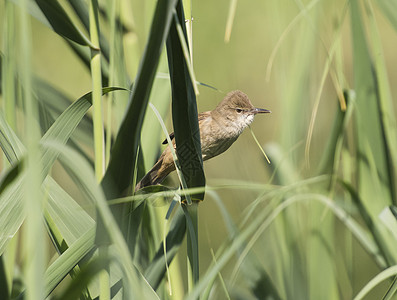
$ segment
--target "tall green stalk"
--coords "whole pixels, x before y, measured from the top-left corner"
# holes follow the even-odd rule
[[[119,14],[120,8],[120,0],[113,0],[111,1],[107,1],[108,17],[108,22],[110,27],[109,40],[109,86],[115,86],[117,79],[116,63],[117,55],[117,50],[118,48],[116,44],[118,42],[117,37],[117,22],[116,18]],[[114,96],[110,94],[107,98],[106,125],[106,132],[105,155],[106,165],[108,164],[110,157],[111,146],[112,132],[112,118],[113,104]]]
[[[23,233],[24,281],[26,288],[26,299],[44,299],[44,284],[43,286],[44,269],[46,261],[46,251],[42,244],[44,237],[44,227],[42,221],[42,216],[43,196],[41,192],[41,166],[40,151],[38,142],[40,139],[40,131],[37,123],[38,115],[38,106],[34,99],[32,94],[31,61],[31,31],[30,17],[27,10],[28,5],[28,1],[26,0],[21,3],[21,12],[19,17],[21,62],[19,72],[21,79],[23,90],[23,100],[25,107],[25,134],[26,138],[27,158],[26,170],[27,174],[26,179],[23,184],[25,189],[25,206],[26,214],[25,227]]]
[[[104,135],[103,128],[102,105],[102,88],[101,67],[99,43],[99,34],[98,11],[98,5],[97,0],[91,0],[90,3],[89,13],[90,19],[90,35],[92,44],[97,48],[91,48],[91,61],[92,91],[93,114],[94,136],[95,166],[95,172],[98,183],[102,179],[105,170],[104,161]]]
[[[199,202],[195,201],[190,205],[184,206],[184,208],[187,220],[187,256],[188,262],[187,266],[188,270],[188,290],[191,292],[199,280],[199,265],[198,242],[198,208]]]
[[[91,62],[90,64],[91,68],[92,86],[93,120],[94,131],[95,175],[98,182],[101,181],[105,171],[104,148],[104,138],[102,108],[102,88],[101,65],[101,56],[99,46],[99,32],[98,9],[98,4],[97,0],[91,0],[89,8],[90,30],[90,36],[92,44],[97,48],[95,49],[91,49]],[[109,270],[104,270],[100,272],[100,296],[101,300],[105,300],[110,299],[110,277]],[[99,253],[100,257],[106,259],[108,252],[107,245],[100,246]]]
[[[205,186],[205,178],[203,168],[200,140],[200,136],[197,113],[196,95],[198,91],[194,89],[195,83],[190,55],[188,47],[184,10],[181,0],[177,4],[173,22],[171,26],[167,41],[167,50],[172,90],[172,105],[173,121],[176,146],[182,154],[186,149],[188,154],[178,155],[178,159],[188,188]],[[186,198],[187,204],[182,205],[185,213],[188,231],[187,238],[188,278],[190,292],[199,280],[198,230],[198,203],[205,197],[203,192],[192,197],[195,201]]]

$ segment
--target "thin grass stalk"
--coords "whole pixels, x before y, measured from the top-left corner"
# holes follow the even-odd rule
[[[176,23],[176,27],[177,31],[181,44],[186,63],[188,70],[192,83],[195,94],[195,95],[199,95],[199,92],[195,75],[192,62],[192,57],[190,53],[189,52],[188,44],[186,42],[181,24],[180,23],[175,13],[174,18]]]
[[[33,98],[32,91],[31,64],[31,29],[30,18],[28,14],[28,0],[21,1],[21,8],[19,17],[21,62],[20,69],[21,80],[23,88],[23,97],[25,108],[25,131],[27,151],[28,155],[26,164],[27,172],[26,180],[24,181],[25,195],[25,205],[26,215],[25,225],[23,233],[23,250],[24,263],[23,270],[26,289],[26,299],[44,299],[44,269],[46,258],[46,251],[42,244],[45,239],[44,232],[44,227],[42,223],[42,212],[41,177],[40,152],[38,142],[40,138],[40,133],[37,122],[38,116],[38,107]]]
[[[183,4],[181,0],[177,4],[173,22],[167,40],[167,51],[169,66],[173,99],[172,102],[173,122],[175,135],[175,139],[177,148],[188,145],[192,148],[189,159],[181,155],[178,159],[180,160],[182,169],[188,176],[188,187],[201,186],[205,186],[205,178],[202,167],[201,150],[199,134],[199,127],[197,121],[197,117],[196,96],[198,91],[195,85],[195,81],[193,69],[191,64],[188,46]],[[188,232],[187,237],[188,277],[189,292],[198,284],[199,277],[198,232],[198,202],[194,201],[191,204],[187,199],[187,205],[183,205],[183,210],[185,214]],[[196,155],[199,160],[194,173],[188,169],[188,164],[190,160],[195,159]],[[204,194],[194,197],[199,201],[204,198]]]
[[[193,66],[193,41],[192,37],[193,33],[193,23],[192,0],[183,0],[183,3],[185,15],[186,29],[188,44],[190,51],[190,61],[192,68]]]
[[[95,175],[98,182],[101,181],[105,171],[104,150],[104,136],[103,127],[102,104],[102,88],[101,65],[101,57],[99,47],[99,32],[98,9],[98,4],[97,0],[91,0],[89,9],[90,29],[90,34],[91,42],[99,49],[91,49],[91,65],[92,87],[93,121],[94,131]],[[100,272],[99,281],[100,279],[100,296],[101,300],[106,300],[110,299],[110,277],[109,270],[106,269]],[[100,257],[106,257],[108,253],[108,250],[106,245],[100,247],[99,252]]]
[[[109,265],[108,267],[103,269],[99,274],[100,288],[99,292],[101,300],[110,300],[111,298],[111,292],[110,285],[111,287],[110,278],[110,272]],[[102,245],[99,249],[99,258],[107,260],[106,259],[108,256],[108,246],[104,245]]]
[[[175,256],[171,264],[166,264],[168,265],[167,270],[167,283],[169,290],[169,294],[173,297],[170,299],[182,299],[185,294],[184,287],[184,277],[182,274],[182,267],[179,259]],[[166,206],[161,209],[157,208],[153,210],[154,218],[160,222],[156,227],[163,233],[162,237],[164,248],[164,254],[167,263],[166,238],[166,232],[168,232],[170,227],[170,220],[165,219],[164,216],[167,212],[168,208]],[[162,239],[156,238],[156,241]]]
[[[228,43],[230,40],[232,29],[233,24],[236,11],[237,4],[237,0],[230,0],[229,10],[228,15],[225,32],[224,41],[226,43]]]
[[[97,0],[91,0],[90,3],[89,13],[90,19],[90,33],[91,41],[98,49],[91,49],[91,65],[92,87],[93,120],[94,132],[94,141],[95,163],[95,173],[98,182],[102,179],[105,170],[104,163],[104,137],[103,128],[102,105],[102,88],[101,67],[99,43],[99,33],[98,10],[98,5]]]
[[[109,43],[109,86],[115,86],[116,76],[116,70],[115,66],[116,52],[115,46],[116,42],[116,15],[119,11],[120,1],[118,0],[114,0],[112,1],[108,1],[108,7],[109,15],[108,21],[110,26]],[[111,146],[112,130],[112,114],[113,102],[114,96],[110,94],[107,99],[106,131],[105,156],[105,164],[107,165],[109,161],[110,157]]]
[[[188,271],[188,290],[192,291],[195,286],[198,282],[199,278],[199,265],[198,242],[198,206],[199,202],[193,201],[191,205],[183,205],[183,209],[185,213],[187,220],[187,257],[188,261],[187,265]]]

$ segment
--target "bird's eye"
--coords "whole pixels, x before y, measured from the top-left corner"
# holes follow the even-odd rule
[[[241,109],[236,109],[237,114],[238,113],[242,113],[244,111]]]

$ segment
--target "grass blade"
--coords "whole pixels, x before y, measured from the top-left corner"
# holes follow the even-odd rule
[[[173,115],[173,121],[175,136],[176,146],[178,150],[178,158],[188,188],[195,187],[205,186],[205,180],[202,161],[200,138],[196,100],[191,78],[189,74],[183,51],[177,29],[177,25],[174,19],[167,42],[167,53],[168,57],[173,99],[172,103]],[[181,0],[177,6],[177,11],[179,22],[184,25],[184,18]],[[195,200],[203,200],[204,194],[198,194]],[[185,38],[186,40],[186,28],[183,26]]]
[[[173,10],[175,6],[176,0],[169,0],[165,1],[158,1],[155,13],[145,52],[142,58],[138,73],[132,90],[130,102],[112,149],[108,168],[102,182],[109,199],[121,196],[126,190],[132,182],[132,176],[136,159],[143,119],[147,106],[161,51],[171,22]]]
[[[23,194],[22,183],[24,179],[22,176],[6,187],[8,188],[0,195],[0,209],[3,213],[0,216],[0,225],[3,229],[0,238],[0,255],[4,250],[10,238],[14,236],[22,223],[25,215],[22,210],[22,198]],[[41,139],[42,143],[48,140],[55,140],[62,143],[66,143],[81,119],[91,105],[91,93],[88,93],[72,104],[56,121]],[[13,131],[9,127],[0,114],[0,145],[10,159],[14,163],[21,159],[26,150]],[[41,160],[42,168],[41,178],[47,174],[56,159],[58,154],[50,149],[45,149],[42,154]],[[104,88],[103,92],[108,92],[121,88]]]
[[[205,186],[205,179],[203,167],[197,109],[195,93],[193,83],[195,80],[190,74],[194,74],[187,62],[189,56],[186,53],[187,43],[187,39],[184,14],[182,1],[178,1],[176,8],[177,17],[173,20],[167,40],[167,55],[169,64],[172,92],[172,103],[173,121],[178,159],[180,163],[182,172],[188,188]],[[198,282],[199,276],[198,235],[198,202],[191,203],[190,198],[187,198],[188,205],[183,207],[187,220],[188,230],[187,243],[187,247],[189,266],[188,264],[189,285],[190,289]],[[195,201],[199,201],[204,199],[204,193],[193,196]],[[181,24],[183,32],[183,37],[181,37],[180,26],[178,31],[178,25]]]
[[[379,111],[379,118],[384,149],[384,154],[386,161],[386,171],[389,178],[389,188],[393,205],[397,205],[397,139],[397,126],[394,113],[393,100],[390,89],[386,65],[383,53],[382,44],[373,9],[371,3],[367,2],[367,12],[369,20],[371,43],[373,50],[376,54],[374,57],[374,74],[377,87],[377,95]]]
[[[166,271],[166,265],[171,263],[180,247],[185,236],[186,230],[186,219],[184,214],[181,208],[178,208],[176,213],[172,219],[171,227],[167,235],[166,240],[166,255],[167,261],[165,261],[164,248],[163,242],[159,247],[155,255],[145,273],[145,276],[152,287],[156,290],[161,282]]]
[[[92,249],[94,248],[95,231],[95,227],[93,225],[91,228],[72,244],[70,246],[61,256],[50,265],[45,274],[45,294],[47,298],[53,290],[72,269],[76,265],[80,262],[85,255]]]
[[[390,277],[395,276],[397,275],[397,265],[394,265],[384,270],[367,283],[354,298],[354,300],[358,300],[362,299],[375,287],[381,282],[385,280]]]
[[[133,176],[136,166],[141,130],[144,117],[160,57],[171,22],[173,11],[175,6],[176,0],[157,1],[157,3],[149,36],[146,46],[133,87],[130,100],[123,121],[120,126],[116,139],[112,148],[108,167],[102,181],[102,185],[108,199],[117,198],[126,194],[130,186],[133,182]],[[126,235],[131,225],[129,215],[130,209],[130,204],[112,206],[112,210],[124,234]],[[98,232],[102,231],[102,220],[98,220]],[[106,242],[106,235],[100,235],[104,239],[96,241],[101,244]]]
[[[51,148],[60,153],[60,159],[73,170],[75,174],[80,180],[84,193],[92,203],[94,203],[101,218],[104,222],[103,225],[110,238],[110,242],[115,248],[116,253],[115,257],[124,274],[123,281],[123,288],[127,299],[131,299],[135,298],[142,299],[158,299],[158,297],[151,287],[139,271],[135,268],[127,245],[122,233],[117,225],[116,221],[108,206],[102,190],[96,181],[95,176],[92,170],[85,160],[76,152],[64,145],[58,143],[47,141],[44,146]]]
[[[365,36],[361,12],[358,1],[355,0],[351,2],[351,23],[353,38],[354,85],[357,96],[356,106],[357,112],[356,123],[357,121],[357,130],[358,150],[357,161],[359,176],[359,188],[358,192],[363,196],[363,202],[367,209],[372,215],[375,218],[385,206],[390,205],[392,200],[392,192],[390,188],[393,184],[388,173],[389,168],[387,158],[387,152],[392,149],[387,149],[382,130],[382,124],[379,113],[380,109],[379,88],[373,63]],[[374,172],[377,172],[382,179],[379,187],[382,194],[381,201],[374,202],[370,200],[379,195],[375,190],[370,188],[374,181]],[[371,157],[373,157],[376,170],[372,171],[368,162],[371,161]]]
[[[98,49],[75,25],[70,19],[66,12],[58,2],[57,0],[48,1],[44,0],[35,0],[37,4],[46,17],[48,21],[51,25],[54,31],[60,35],[73,41],[81,45],[88,46],[94,49]]]
[[[81,0],[68,0],[68,1],[84,26],[87,31],[89,30],[89,15],[88,10],[87,3]],[[100,33],[99,39],[99,43],[101,51],[101,54],[107,59],[105,60],[109,60],[109,45],[107,41],[104,36]]]

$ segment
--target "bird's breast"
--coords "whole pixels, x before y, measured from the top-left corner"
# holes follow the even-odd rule
[[[200,125],[200,131],[202,154],[203,160],[207,160],[220,154],[227,150],[237,139],[241,132],[238,127],[234,126],[234,124],[230,124],[226,122],[218,121],[208,117],[208,120],[204,120]]]

